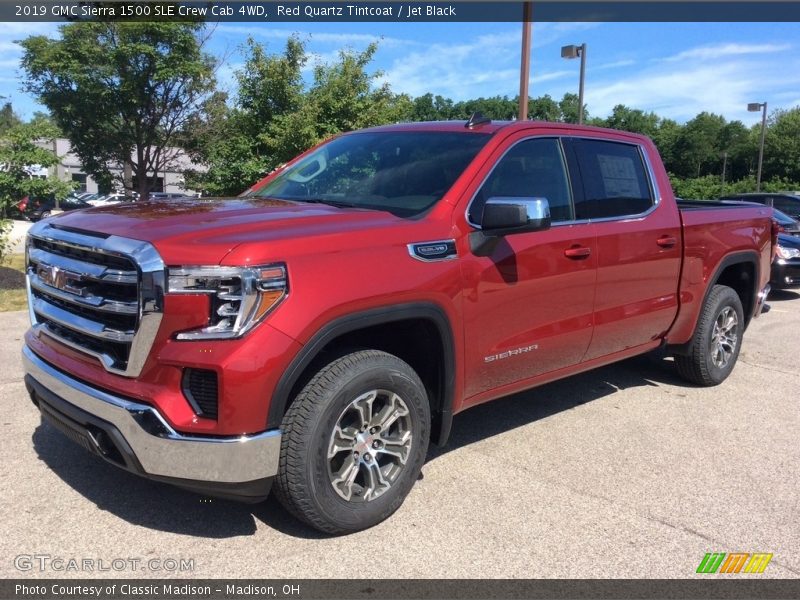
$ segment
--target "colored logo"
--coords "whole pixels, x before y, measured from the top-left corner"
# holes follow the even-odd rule
[[[696,571],[697,573],[712,574],[719,572],[727,574],[750,573],[763,573],[773,556],[773,553],[706,553]]]

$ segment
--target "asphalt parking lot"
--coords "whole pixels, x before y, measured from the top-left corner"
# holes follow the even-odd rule
[[[397,515],[374,529],[344,537],[325,537],[295,522],[273,499],[256,507],[208,499],[129,475],[84,452],[41,421],[24,388],[19,351],[28,316],[25,312],[0,313],[0,398],[2,402],[0,577],[98,576],[94,573],[16,570],[15,556],[36,554],[69,559],[194,558],[193,572],[125,571],[105,576],[411,578],[692,577],[705,552],[769,552],[775,555],[762,577],[800,577],[800,415],[797,391],[800,387],[800,295],[788,291],[770,299],[772,310],[750,326],[735,373],[720,387],[702,390],[678,380],[669,361],[644,356],[473,409],[456,417],[449,447],[432,450],[417,486]]]

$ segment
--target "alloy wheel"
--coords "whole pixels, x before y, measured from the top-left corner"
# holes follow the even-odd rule
[[[381,496],[391,488],[405,466],[409,456],[413,440],[411,418],[405,401],[397,394],[387,390],[375,389],[358,396],[341,413],[330,437],[327,454],[329,479],[333,488],[342,499],[352,502],[368,502]]]

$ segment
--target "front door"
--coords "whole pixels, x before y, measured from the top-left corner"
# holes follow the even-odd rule
[[[497,163],[480,188],[468,210],[468,220],[479,225],[484,202],[491,197],[545,197],[550,204],[553,226],[548,230],[504,236],[486,257],[470,253],[463,258],[465,350],[465,406],[470,404],[469,397],[491,390],[503,393],[503,389],[541,374],[579,363],[587,349],[592,335],[592,314],[597,264],[594,226],[590,223],[574,223],[572,196],[560,140],[553,137],[526,138],[522,134],[498,151]]]

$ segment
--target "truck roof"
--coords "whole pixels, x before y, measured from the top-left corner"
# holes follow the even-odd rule
[[[646,136],[629,132],[594,126],[531,120],[496,120],[476,125],[470,129],[465,127],[467,120],[450,120],[448,121],[405,122],[357,130],[350,133],[403,131],[446,131],[462,133],[474,133],[493,134],[501,130],[511,131],[525,129],[534,126],[541,129],[566,130],[571,130],[576,134],[589,131],[606,133],[615,137],[627,137],[639,140],[647,139]]]

